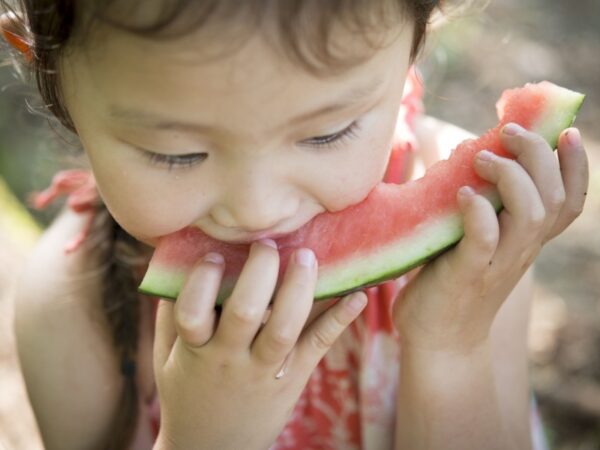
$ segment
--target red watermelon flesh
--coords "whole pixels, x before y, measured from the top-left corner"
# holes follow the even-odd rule
[[[335,213],[326,212],[318,215],[298,230],[276,240],[280,257],[279,287],[290,256],[295,249],[306,246],[314,251],[319,263],[318,281],[315,291],[315,300],[339,296],[394,278],[422,264],[457,243],[464,234],[462,220],[456,200],[456,193],[461,186],[468,185],[489,199],[498,211],[502,208],[500,200],[494,187],[477,176],[472,166],[473,157],[484,148],[504,157],[512,157],[501,145],[499,133],[505,123],[514,122],[543,136],[552,148],[556,147],[560,133],[571,125],[584,99],[584,95],[546,82],[505,91],[496,105],[500,123],[477,139],[465,140],[455,149],[448,160],[440,161],[430,167],[422,178],[402,184],[379,183],[362,202]],[[188,227],[160,239],[139,289],[143,293],[170,299],[176,299],[191,268],[208,252],[217,252],[223,255],[226,262],[224,275],[217,301],[219,305],[229,296],[248,256],[250,244],[231,244],[215,240],[195,227]]]

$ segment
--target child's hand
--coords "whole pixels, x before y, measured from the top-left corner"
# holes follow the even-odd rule
[[[255,242],[231,296],[225,301],[221,315],[217,317],[214,307],[224,268],[222,264],[203,261],[194,268],[174,306],[170,302],[160,301],[154,350],[154,367],[161,407],[161,428],[157,448],[180,449],[198,448],[223,449],[266,449],[273,443],[284,427],[307,381],[319,361],[341,333],[360,313],[367,301],[364,292],[347,300],[360,299],[358,304],[344,300],[335,304],[303,330],[312,307],[317,275],[317,264],[306,266],[290,261],[282,284],[274,300],[272,311],[264,327],[262,321],[276,284],[279,265],[278,251],[266,245]],[[276,378],[287,356],[285,375]]]
[[[559,139],[558,160],[546,142],[538,135],[518,127],[514,137],[502,132],[502,140],[506,149],[515,155],[516,160],[493,156],[489,161],[481,158],[483,151],[474,160],[475,171],[483,178],[496,186],[505,207],[498,217],[491,205],[482,195],[458,196],[459,205],[464,218],[465,236],[455,248],[426,265],[406,288],[394,305],[394,320],[405,344],[424,350],[469,352],[487,340],[493,320],[500,307],[537,256],[545,243],[565,230],[582,211],[588,183],[588,171],[587,158],[577,129],[566,130]]]

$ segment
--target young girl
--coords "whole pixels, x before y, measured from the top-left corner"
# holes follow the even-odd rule
[[[411,274],[344,298],[312,303],[318,263],[309,249],[298,249],[270,308],[279,262],[276,238],[298,228],[323,211],[337,211],[361,201],[379,181],[403,183],[470,134],[422,114],[420,81],[413,67],[437,2],[412,0],[350,2],[266,1],[143,1],[86,2],[38,0],[7,11],[2,19],[3,35],[16,50],[25,72],[34,76],[46,106],[83,144],[81,170],[62,172],[36,200],[40,208],[64,192],[70,199],[32,251],[16,299],[16,332],[19,355],[30,399],[46,448],[175,449],[542,449],[539,425],[528,387],[526,337],[532,290],[531,265],[544,243],[562,232],[582,210],[587,182],[586,156],[577,129],[569,129],[559,138],[558,160],[539,136],[515,126],[504,127],[502,139],[517,161],[480,153],[473,163],[478,174],[497,186],[506,209],[497,217],[487,200],[463,188],[458,196],[467,234],[457,247]],[[135,290],[158,238],[191,225],[222,241],[252,243],[250,255],[233,292],[220,310],[213,305],[224,268],[220,255],[209,254],[195,265],[176,303],[139,296]]]

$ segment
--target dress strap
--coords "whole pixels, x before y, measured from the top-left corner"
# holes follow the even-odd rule
[[[418,69],[413,65],[409,70],[405,83],[393,140],[393,145],[385,175],[383,181],[387,183],[394,183],[399,184],[405,182],[409,176],[408,171],[410,153],[418,151],[419,145],[415,133],[415,119],[420,115],[424,114],[425,109],[423,101],[424,89],[421,75]]]

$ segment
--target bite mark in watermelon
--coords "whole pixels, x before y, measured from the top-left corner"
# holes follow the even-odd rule
[[[319,214],[298,230],[277,240],[280,258],[278,287],[282,279],[290,256],[296,248],[307,247],[314,251],[319,263],[315,300],[339,296],[395,278],[424,263],[456,244],[464,234],[462,219],[456,200],[456,193],[461,186],[468,185],[487,198],[499,213],[502,207],[496,188],[477,175],[472,167],[473,158],[479,151],[486,149],[505,157],[514,158],[501,144],[499,132],[506,123],[514,122],[542,136],[554,150],[561,132],[572,124],[585,96],[545,81],[540,83],[504,91],[496,106],[500,123],[477,139],[467,140],[458,145],[447,160],[440,161],[430,167],[422,178],[402,184],[379,183],[363,201],[338,212]],[[208,252],[218,252],[226,258],[225,271],[217,301],[219,305],[229,296],[248,256],[250,244],[231,244],[215,240],[194,227],[187,227],[160,239],[138,291],[168,299],[176,299],[190,270]]]

